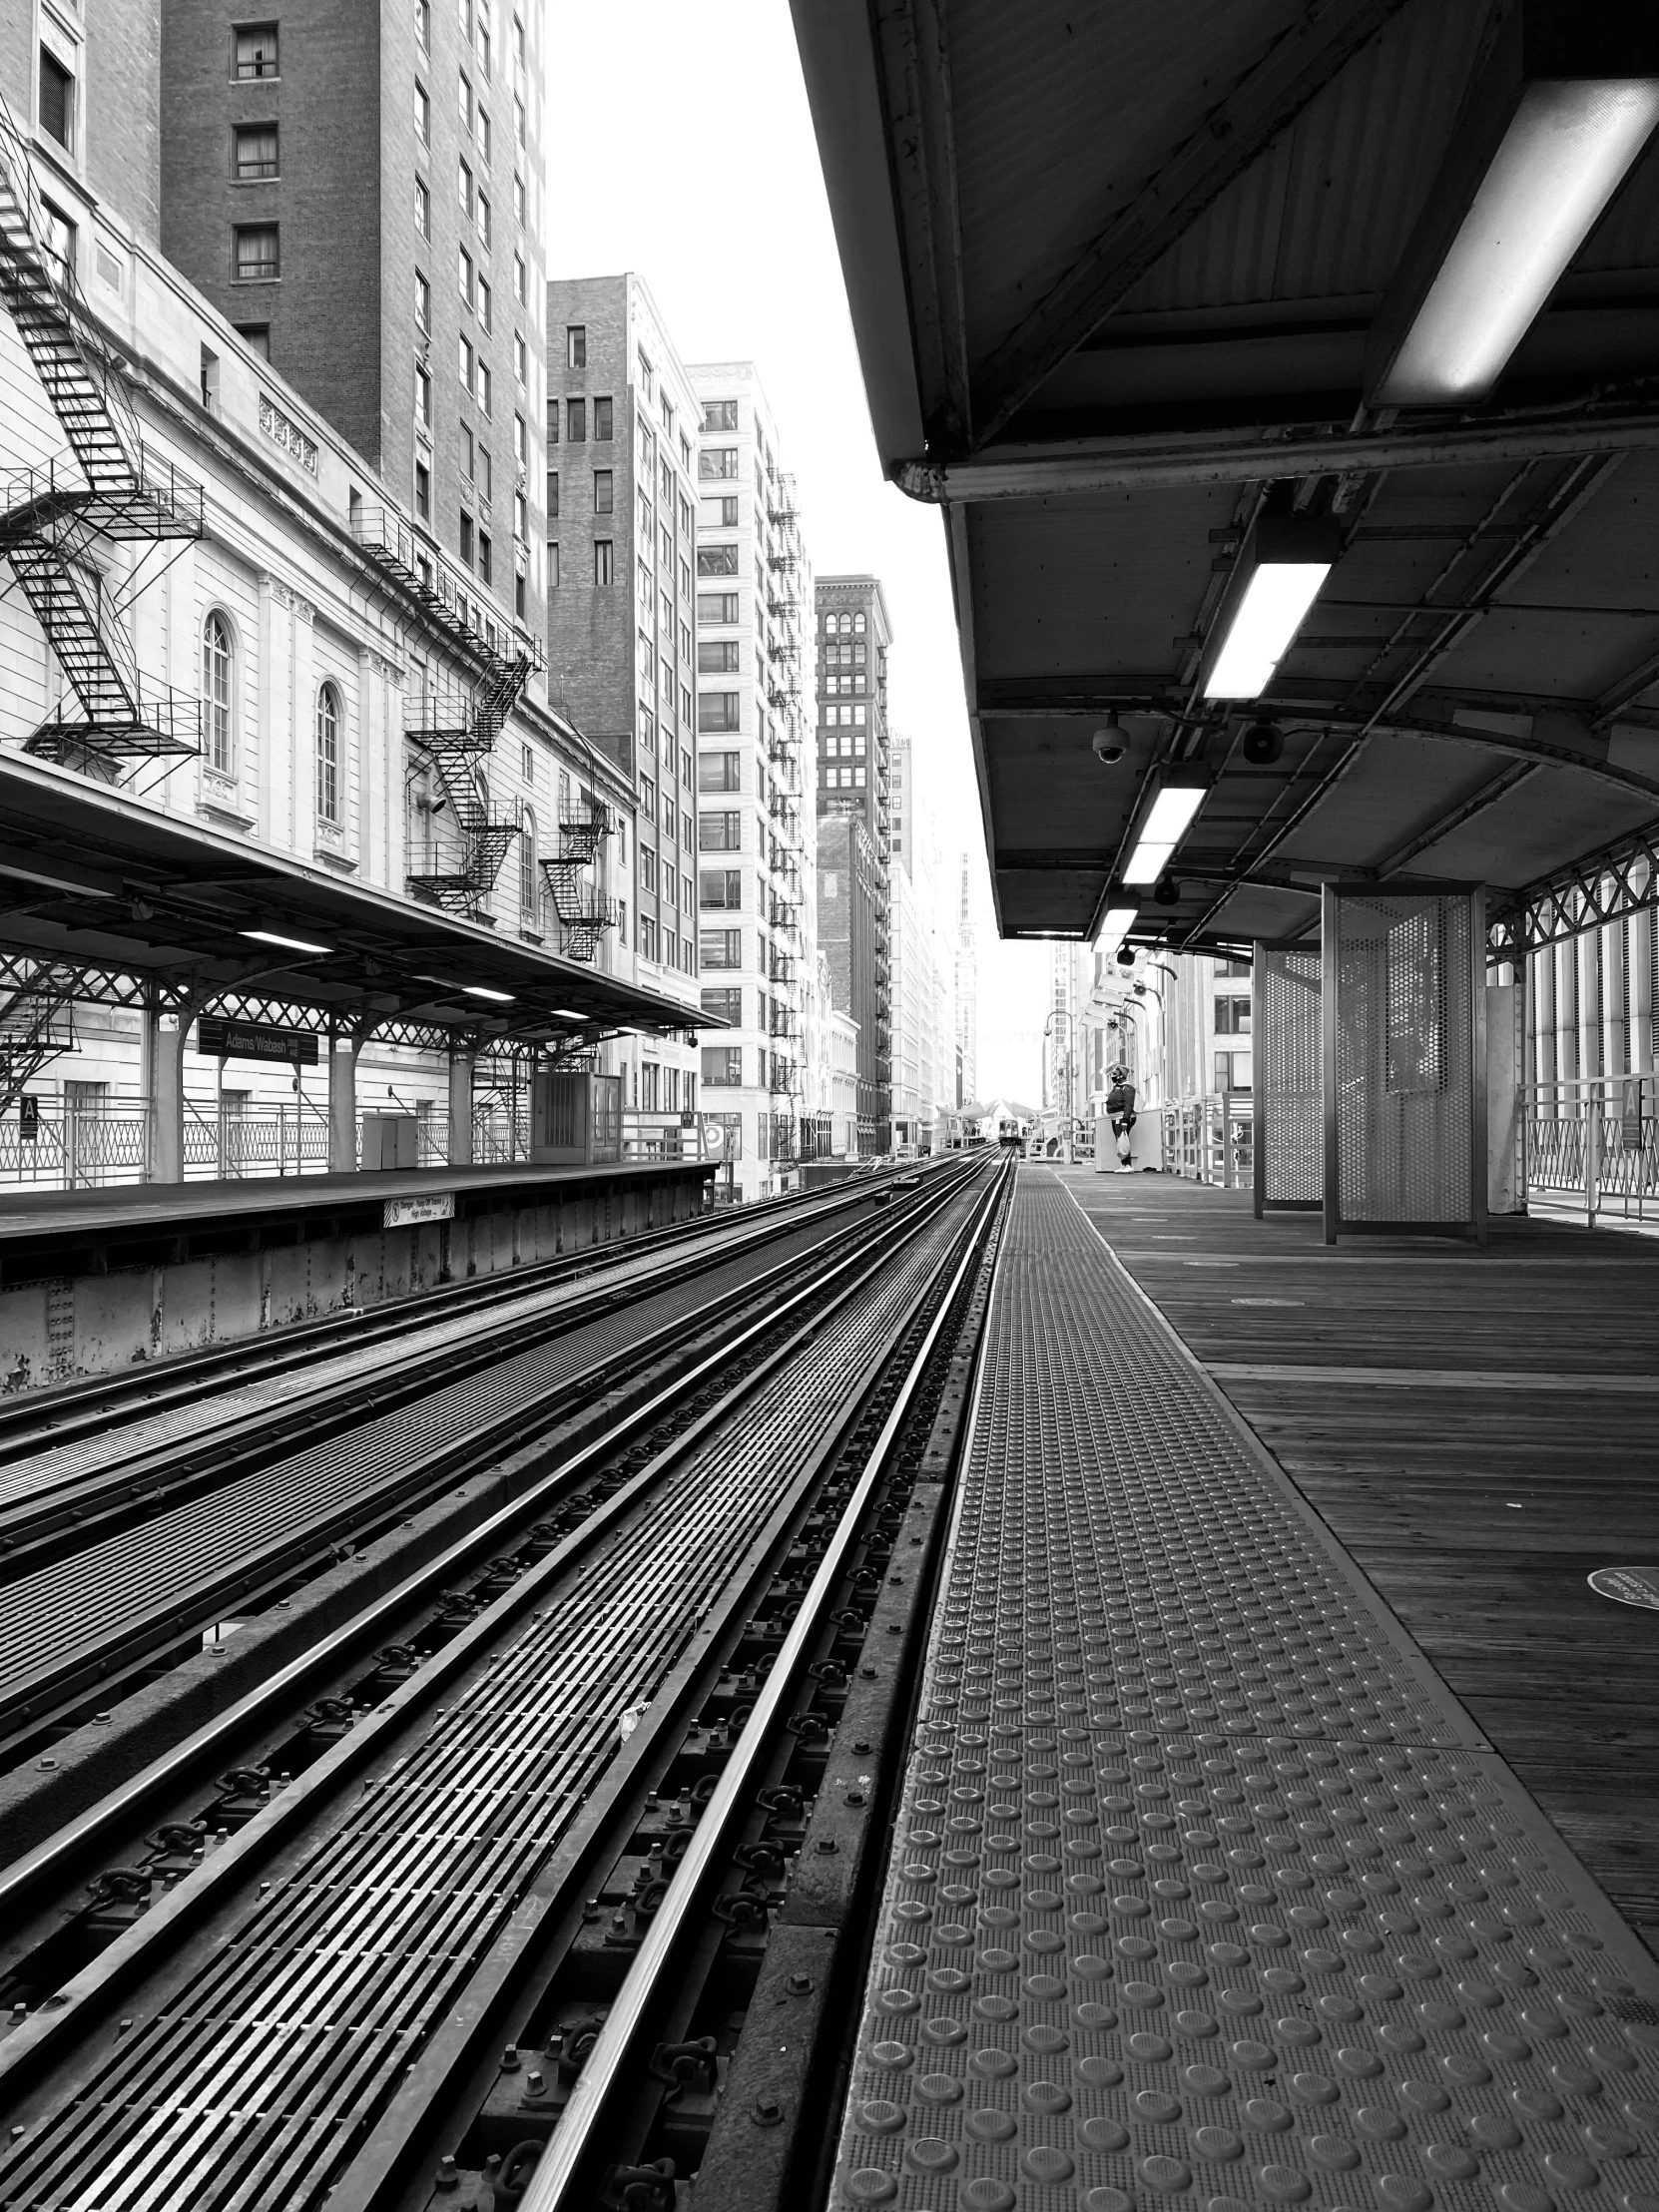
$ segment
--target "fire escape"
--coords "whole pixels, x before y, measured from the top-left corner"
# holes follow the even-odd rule
[[[0,293],[67,439],[71,455],[11,474],[0,487],[0,547],[73,696],[27,738],[26,752],[118,779],[140,761],[190,757],[200,752],[198,703],[142,678],[125,617],[136,591],[159,571],[144,552],[135,556],[122,586],[112,582],[97,549],[117,544],[178,548],[204,534],[202,488],[147,454],[118,361],[98,329],[72,269],[49,245],[47,221],[23,136],[6,101],[0,96]]]
[[[617,922],[617,903],[584,880],[582,871],[594,863],[602,841],[612,833],[613,824],[609,810],[597,806],[585,812],[562,817],[559,826],[559,850],[557,856],[540,862],[559,922],[561,951],[584,962],[594,957],[602,933]]]
[[[405,878],[411,893],[452,913],[489,923],[487,902],[521,826],[516,814],[503,815],[492,800],[485,765],[528,679],[544,662],[529,634],[510,630],[407,522],[390,509],[370,508],[353,513],[352,530],[361,548],[419,604],[432,623],[480,673],[465,696],[443,687],[422,688],[405,700],[404,734],[437,788],[424,803],[429,830]],[[446,834],[438,819],[447,811],[450,826]]]
[[[37,1072],[51,1060],[75,1047],[73,1007],[78,969],[30,956],[10,959],[0,977],[0,1114],[8,1110]]]

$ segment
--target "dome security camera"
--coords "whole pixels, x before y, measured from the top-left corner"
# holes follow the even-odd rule
[[[1122,761],[1127,751],[1127,742],[1121,730],[1116,711],[1110,711],[1106,726],[1093,732],[1092,748],[1096,758],[1105,766],[1112,766]]]
[[[1152,894],[1154,902],[1163,905],[1173,905],[1179,902],[1181,895],[1180,882],[1172,875],[1166,873],[1158,878],[1153,888]]]
[[[1116,956],[1117,963],[1120,967],[1128,969],[1133,967],[1136,956],[1135,951],[1128,944],[1122,944],[1118,949]]]

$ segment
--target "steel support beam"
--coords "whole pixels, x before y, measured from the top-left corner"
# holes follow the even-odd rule
[[[1205,113],[1184,143],[1118,189],[1116,207],[1085,253],[1003,342],[981,371],[980,443],[1002,427],[1207,209],[1293,121],[1396,11],[1402,0],[1324,0],[1280,36],[1268,53]]]

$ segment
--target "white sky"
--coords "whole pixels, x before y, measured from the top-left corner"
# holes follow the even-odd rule
[[[681,0],[618,0],[615,6],[553,11],[549,18],[548,273],[578,277],[634,270],[647,280],[684,359],[753,358],[778,416],[785,463],[799,476],[804,534],[817,573],[871,572],[881,577],[896,634],[888,670],[892,727],[914,740],[918,800],[933,812],[948,884],[967,850],[978,925],[978,1089],[1038,1103],[1041,1025],[1047,1000],[1048,948],[995,938],[940,515],[885,484],[878,467],[787,0],[727,0],[699,9]]]

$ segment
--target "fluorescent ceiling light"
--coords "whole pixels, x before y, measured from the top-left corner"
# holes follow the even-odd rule
[[[1510,122],[1392,357],[1370,394],[1377,405],[1416,405],[1473,400],[1487,394],[1659,121],[1659,79],[1582,78],[1527,82]]]
[[[1133,924],[1139,911],[1138,904],[1125,904],[1109,907],[1103,919],[1098,935],[1098,940],[1103,940],[1109,948],[1115,950]]]
[[[1165,871],[1169,861],[1206,796],[1206,784],[1166,784],[1159,792],[1141,822],[1135,846],[1123,873],[1124,882],[1135,885],[1154,884]]]
[[[550,1012],[553,1018],[561,1018],[576,1021],[583,1021],[590,1017],[571,1009],[551,1009]]]
[[[1215,699],[1255,699],[1265,690],[1342,549],[1340,525],[1330,519],[1294,515],[1262,517],[1251,531],[1240,554],[1207,646],[1202,683],[1205,697]]]
[[[249,929],[238,932],[243,937],[301,952],[320,955],[329,954],[332,948],[273,931],[256,929]]]
[[[462,986],[462,993],[494,1002],[511,1003],[515,995],[484,986]]]

